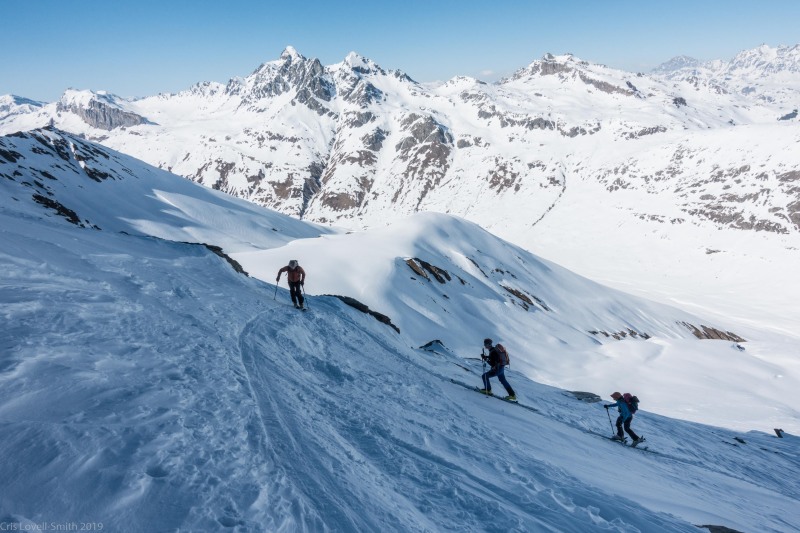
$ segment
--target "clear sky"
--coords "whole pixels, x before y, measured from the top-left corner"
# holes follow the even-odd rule
[[[288,44],[307,57],[319,58],[325,66],[339,62],[352,50],[373,60],[386,69],[400,69],[419,82],[446,80],[456,75],[467,75],[494,82],[546,54],[571,52],[582,59],[631,71],[647,71],[676,55],[687,55],[700,60],[731,59],[737,52],[764,44],[774,46],[800,44],[800,0],[403,0],[388,2],[379,0],[275,1],[216,0],[0,0],[0,94],[12,94],[44,101],[55,101],[66,88],[105,90],[128,98],[182,90],[199,81],[227,82],[230,78],[249,74],[263,62],[275,60]]]

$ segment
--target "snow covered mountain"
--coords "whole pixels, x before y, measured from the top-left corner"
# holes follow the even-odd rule
[[[1,131],[10,132],[53,124],[199,182],[289,214],[313,220],[372,224],[385,220],[387,208],[398,218],[420,210],[448,211],[484,223],[491,220],[494,209],[475,206],[476,194],[497,204],[527,207],[523,213],[513,209],[514,223],[529,224],[543,217],[558,199],[567,180],[601,181],[612,195],[619,188],[639,187],[659,196],[678,189],[671,202],[687,221],[710,221],[720,226],[784,233],[800,230],[798,207],[779,194],[767,199],[771,212],[755,212],[750,184],[773,179],[783,192],[790,187],[797,162],[790,154],[759,168],[752,161],[761,155],[751,144],[766,131],[787,142],[773,151],[778,154],[793,141],[798,121],[779,125],[777,121],[794,111],[778,103],[781,91],[800,91],[798,47],[773,49],[766,47],[741,53],[733,62],[670,70],[660,77],[628,73],[585,62],[571,56],[545,56],[495,86],[460,77],[430,91],[400,72],[386,70],[353,52],[341,63],[326,67],[288,47],[278,60],[263,64],[245,79],[233,79],[226,85],[204,82],[184,92],[131,101],[101,92],[67,91],[59,102],[4,117]],[[718,137],[740,155],[741,163],[714,155]],[[733,86],[752,84],[761,79],[759,94]],[[715,182],[727,185],[724,196],[713,191]]]
[[[738,316],[741,301],[764,312],[777,329],[792,330],[800,318],[794,310],[787,321],[783,299],[800,297],[789,266],[800,260],[800,199],[798,195],[800,121],[796,114],[796,94],[800,89],[798,47],[764,47],[740,53],[733,61],[696,65],[686,57],[650,75],[615,70],[568,55],[546,55],[496,85],[461,77],[434,88],[422,86],[400,71],[386,70],[353,52],[339,64],[324,66],[288,47],[277,60],[264,63],[248,76],[223,83],[204,82],[180,93],[130,100],[99,92],[67,91],[59,102],[20,108],[0,119],[0,132],[23,131],[52,124],[211,187],[306,220],[357,228],[378,226],[423,211],[443,212],[466,218],[498,235],[587,276],[667,302],[689,302],[724,316]],[[754,271],[771,282],[754,284]]]
[[[796,338],[753,327],[731,332],[726,325],[603,287],[492,236],[474,224],[449,215],[421,214],[388,228],[349,233],[310,224],[197,185],[122,154],[53,128],[0,137],[1,320],[0,339],[0,416],[6,437],[2,442],[0,523],[25,528],[90,522],[107,530],[372,531],[428,530],[696,531],[696,526],[725,526],[741,532],[797,530],[798,418]],[[509,378],[526,408],[477,395],[468,387],[481,381],[477,350],[486,335],[506,343],[513,355]],[[606,439],[611,423],[598,400],[621,387],[639,393],[644,403],[633,427],[647,437],[648,450],[630,450]],[[298,257],[307,270],[310,311],[302,314],[289,306],[286,291],[267,284],[289,257]],[[770,433],[775,426],[787,432],[782,440]]]
[[[30,113],[38,110],[46,104],[43,103],[11,95],[2,95],[0,98],[0,120],[6,120],[13,116],[17,115]]]
[[[687,57],[673,59],[653,71],[670,80],[687,82],[698,88],[703,87],[723,93],[737,94],[750,99],[785,108],[797,107],[797,101],[800,90],[800,45],[772,47],[764,45],[754,49],[742,51],[730,61],[719,60],[702,63]],[[794,117],[782,116],[779,120],[789,120],[796,117],[796,113]]]

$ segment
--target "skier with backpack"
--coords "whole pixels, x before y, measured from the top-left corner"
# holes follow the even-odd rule
[[[517,399],[514,391],[505,378],[504,368],[510,364],[508,353],[500,343],[494,346],[492,339],[486,338],[484,341],[484,350],[481,355],[482,360],[489,363],[491,368],[481,376],[484,384],[484,388],[479,390],[484,394],[492,396],[490,378],[496,376],[507,391],[508,396],[504,397],[503,399],[516,402]],[[488,349],[488,355],[484,352]]]
[[[305,275],[306,275],[304,270],[299,264],[297,260],[290,260],[288,265],[280,269],[276,278],[276,283],[279,283],[282,272],[287,272],[287,277],[290,290],[290,295],[295,308],[303,309],[304,305],[304,297],[300,288],[304,285]]]
[[[645,440],[644,437],[639,437],[630,427],[633,418],[633,414],[638,410],[638,405],[639,401],[637,397],[633,396],[629,393],[622,394],[618,392],[611,393],[611,397],[616,403],[604,405],[606,410],[616,406],[618,409],[619,415],[616,421],[617,434],[612,437],[612,440],[616,440],[624,442],[625,438],[623,433],[623,429],[633,439],[632,446],[636,446]]]

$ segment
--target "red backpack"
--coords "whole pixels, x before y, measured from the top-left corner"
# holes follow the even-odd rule
[[[623,399],[626,403],[628,407],[631,414],[635,414],[638,410],[639,398],[629,393],[623,393]]]
[[[503,366],[510,366],[510,360],[509,355],[507,351],[502,344],[497,343],[495,347],[498,353],[499,357],[500,364]]]

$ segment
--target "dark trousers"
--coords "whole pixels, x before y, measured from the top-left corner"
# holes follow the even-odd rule
[[[515,394],[513,390],[507,381],[504,374],[504,366],[498,365],[482,375],[484,387],[487,391],[491,391],[491,387],[490,378],[496,376],[500,382],[506,390],[508,395],[514,396]]]
[[[630,427],[631,421],[632,423],[633,416],[628,417],[623,423],[622,416],[618,416],[616,423],[617,431],[619,437],[623,437],[623,426],[625,431],[633,440],[638,440],[638,437],[634,431]]]
[[[292,301],[295,305],[303,306],[304,298],[301,290],[301,286],[300,282],[291,282],[290,280],[289,285],[290,293]]]

